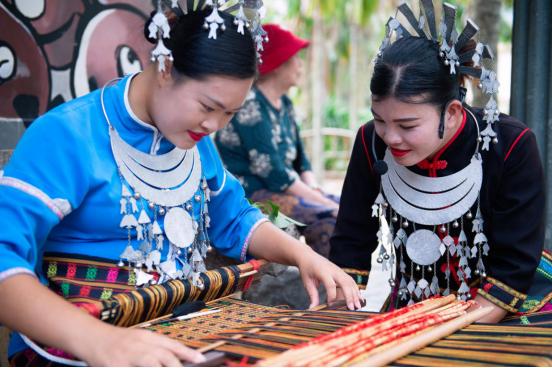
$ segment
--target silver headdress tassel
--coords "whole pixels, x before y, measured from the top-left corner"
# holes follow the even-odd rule
[[[148,29],[150,38],[157,40],[157,44],[151,53],[151,58],[152,62],[158,62],[158,70],[162,72],[165,68],[165,60],[173,60],[172,54],[163,41],[170,38],[170,24],[166,14],[169,9],[176,14],[187,14],[189,10],[193,11],[207,7],[213,8],[211,12],[206,18],[203,26],[208,32],[207,38],[216,40],[219,31],[225,32],[226,28],[224,20],[220,15],[221,11],[234,15],[233,25],[237,27],[237,32],[245,36],[245,28],[249,28],[252,36],[256,43],[258,51],[262,51],[262,43],[267,41],[266,33],[261,26],[261,9],[263,6],[263,0],[202,0],[194,2],[195,8],[189,7],[188,0],[170,0],[170,5],[167,0],[158,0],[156,12]]]
[[[478,32],[479,28],[473,21],[468,19],[467,23],[459,36],[455,27],[456,7],[447,3],[443,3],[443,15],[438,28],[432,0],[420,0],[420,15],[417,19],[407,3],[400,4],[396,15],[388,20],[386,27],[386,34],[377,54],[377,58],[381,57],[385,49],[393,42],[392,38],[395,33],[395,40],[408,36],[425,37],[439,43],[440,55],[445,65],[449,67],[450,73],[473,78],[479,80],[478,87],[490,98],[484,108],[484,115],[483,119],[487,124],[486,128],[481,131],[480,136],[483,151],[488,150],[491,142],[498,143],[497,134],[492,125],[499,121],[499,112],[496,97],[499,86],[496,73],[481,66],[481,59],[493,59],[493,55],[489,46],[478,42],[475,50],[466,51],[462,50],[467,44]],[[398,12],[406,19],[407,23],[403,25],[398,18]],[[413,30],[414,34],[410,33],[409,29]]]

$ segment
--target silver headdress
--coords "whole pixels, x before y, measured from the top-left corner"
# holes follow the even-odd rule
[[[393,34],[395,34],[395,40],[408,36],[423,37],[433,40],[439,44],[440,55],[444,64],[450,68],[450,73],[473,78],[480,80],[478,86],[489,98],[484,110],[483,120],[487,122],[487,126],[480,134],[481,150],[489,150],[489,142],[498,143],[497,134],[493,128],[493,124],[499,121],[499,112],[496,97],[499,86],[496,73],[481,66],[481,59],[493,59],[493,55],[489,45],[478,43],[474,50],[464,51],[464,46],[478,33],[479,28],[472,20],[468,20],[466,25],[459,35],[455,28],[456,7],[447,3],[443,3],[443,15],[438,29],[432,0],[420,0],[420,14],[418,19],[407,3],[401,4],[397,10],[397,14],[389,19],[386,25],[386,35],[379,49],[376,61],[382,57],[384,51],[392,42]],[[399,12],[406,18],[407,24],[403,25],[398,18]]]
[[[170,39],[170,24],[165,12],[169,8],[174,14],[187,14],[189,10],[193,11],[207,7],[213,8],[211,12],[206,18],[203,26],[208,32],[207,37],[216,40],[219,31],[226,31],[226,26],[224,20],[220,15],[219,12],[223,11],[230,14],[234,14],[234,19],[233,23],[237,28],[238,33],[245,35],[245,28],[249,28],[252,36],[257,45],[258,56],[260,56],[259,52],[262,51],[262,43],[268,41],[266,34],[261,25],[261,9],[263,6],[263,0],[202,0],[189,2],[196,6],[189,9],[188,0],[170,0],[170,6],[167,1],[157,0],[157,10],[153,17],[148,29],[149,33],[149,38],[157,40],[157,44],[151,53],[151,58],[152,62],[158,62],[158,67],[160,71],[164,71],[166,59],[173,61],[172,53],[165,45],[163,39]]]

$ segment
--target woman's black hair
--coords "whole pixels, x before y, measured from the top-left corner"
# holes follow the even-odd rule
[[[172,51],[173,59],[173,67],[179,74],[192,79],[200,80],[213,75],[226,76],[244,79],[255,77],[257,73],[257,54],[255,44],[250,32],[246,27],[244,36],[237,32],[237,28],[233,23],[233,16],[224,12],[218,12],[225,22],[226,29],[222,31],[219,27],[216,40],[208,38],[209,31],[203,27],[206,18],[211,12],[213,8],[207,7],[202,10],[191,11],[187,14],[173,17],[169,19],[171,26],[170,39],[163,39],[166,46]],[[152,43],[158,42],[148,37],[149,33],[148,28],[152,18],[146,24],[144,30],[145,37]]]
[[[435,41],[420,37],[408,36],[398,40],[385,49],[382,55],[376,62],[370,85],[371,92],[375,99],[383,99],[389,97],[393,97],[403,102],[410,103],[428,103],[436,106],[440,111],[440,119],[438,131],[439,138],[444,138],[444,125],[445,113],[448,103],[456,99],[464,103],[465,91],[463,78],[450,73],[450,67],[444,64],[443,59],[440,55],[439,44]],[[477,44],[471,39],[461,51],[463,53],[470,49],[474,49]]]
[[[443,109],[449,101],[460,98],[459,92],[461,84],[456,74],[451,74],[448,66],[444,65],[443,60],[440,56],[438,43],[425,38],[409,36],[399,39],[385,49],[381,57],[376,62],[370,86],[372,95],[378,99],[394,97],[403,102],[410,103],[430,103]]]

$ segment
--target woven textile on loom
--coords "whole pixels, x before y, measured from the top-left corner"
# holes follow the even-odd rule
[[[162,284],[140,288],[136,288],[134,272],[120,268],[111,263],[100,260],[68,258],[64,256],[50,254],[44,257],[44,268],[48,278],[50,288],[68,300],[94,316],[114,325],[127,327],[171,313],[175,307],[184,302],[197,300],[210,301],[229,295],[242,287],[247,280],[243,275],[250,273],[255,267],[250,263],[234,266],[223,267],[200,274],[201,282],[205,286],[201,289],[195,286],[188,280],[172,280]]]
[[[149,329],[176,339],[191,347],[198,348],[208,351],[214,350],[226,353],[228,357],[227,364],[254,364],[263,359],[272,358],[297,346],[333,332],[343,327],[358,323],[374,315],[369,313],[348,311],[343,309],[335,310],[301,311],[261,306],[228,297],[208,303],[208,309],[220,309],[221,312],[198,317],[188,321],[171,322],[149,327]],[[501,365],[552,366],[552,328],[546,327],[490,325],[473,324],[416,352],[394,361],[392,365],[424,366]],[[349,363],[344,364],[355,363],[353,358]]]

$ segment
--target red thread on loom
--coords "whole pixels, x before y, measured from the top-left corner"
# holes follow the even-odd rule
[[[385,321],[365,330],[359,328],[358,324],[344,328],[316,340],[329,340],[318,345],[319,352],[308,348],[309,344],[302,344],[306,349],[303,356],[289,352],[283,353],[281,358],[274,358],[266,360],[267,366],[283,366],[287,365],[296,366],[338,366],[342,365],[356,356],[368,352],[377,347],[391,343],[391,342],[449,320],[463,315],[468,308],[473,305],[473,301],[467,302],[456,302],[446,305],[435,305],[432,312],[420,311],[422,314],[400,315],[391,320],[384,315],[371,318]],[[416,305],[424,304],[428,307],[433,306],[436,297],[406,308],[414,311]],[[366,320],[359,323],[365,325]],[[442,300],[452,300],[448,297]]]
[[[252,275],[250,276],[249,276],[243,286],[242,291],[245,292],[249,289],[253,281],[253,277],[256,275]],[[262,263],[254,259],[253,259],[248,262],[250,263],[253,268],[254,271],[258,271],[260,268],[262,264]]]
[[[380,315],[374,317],[354,325],[345,327],[331,334],[323,335],[301,344],[297,345],[294,349],[297,349],[315,344],[318,344],[339,337],[351,334],[353,332],[361,330],[368,327],[374,327],[392,319],[396,318],[414,310],[421,308],[425,304],[421,303],[417,303],[407,307],[399,309]]]

